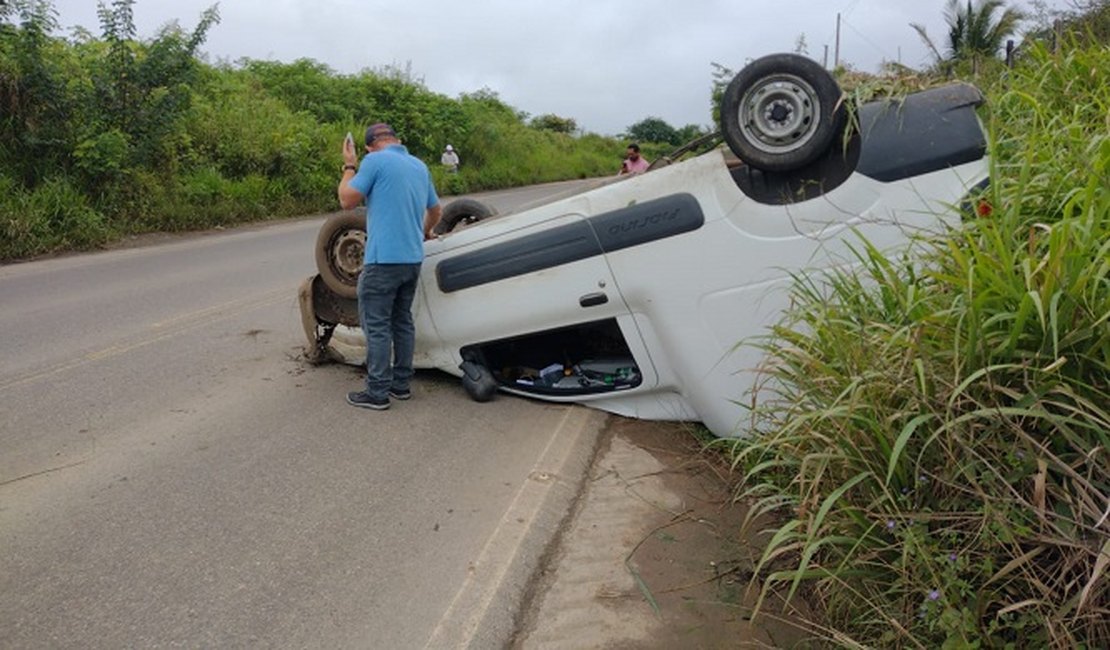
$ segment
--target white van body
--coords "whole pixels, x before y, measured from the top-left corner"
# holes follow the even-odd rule
[[[973,111],[981,96],[968,86],[956,86],[896,105],[866,105],[860,112],[860,130],[853,144],[810,172],[822,182],[799,197],[798,184],[781,174],[768,190],[767,175],[736,163],[721,149],[546,204],[482,221],[428,242],[415,309],[417,337],[415,365],[461,376],[463,361],[479,363],[494,374],[500,391],[557,402],[574,402],[635,418],[700,421],[717,436],[739,436],[750,429],[746,410],[760,377],[761,351],[752,344],[787,310],[792,274],[853,264],[862,237],[884,252],[904,248],[916,234],[937,232],[959,223],[962,202],[989,177],[982,128]],[[358,329],[325,341],[328,355],[353,363],[364,363]],[[301,302],[312,312],[311,283]],[[554,378],[537,376],[545,368],[559,369]],[[624,378],[604,374],[624,365]],[[585,372],[583,362],[600,370]]]

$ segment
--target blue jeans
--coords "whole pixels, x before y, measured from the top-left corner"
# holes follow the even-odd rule
[[[412,306],[422,264],[366,264],[358,280],[358,300],[361,324],[367,343],[367,368],[366,391],[374,398],[386,398],[389,391],[402,392],[410,390],[410,381],[413,374],[413,362],[415,335]]]

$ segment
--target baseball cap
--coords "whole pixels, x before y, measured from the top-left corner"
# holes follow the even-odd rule
[[[452,145],[448,144],[446,146],[446,150],[449,151],[453,151],[453,149]]]
[[[365,135],[365,144],[369,147],[376,139],[384,137],[390,137],[397,138],[396,134],[392,127],[386,123],[376,123],[367,128]]]

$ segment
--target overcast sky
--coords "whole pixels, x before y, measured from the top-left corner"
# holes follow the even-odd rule
[[[830,66],[834,55],[837,13],[841,14],[840,59],[871,73],[886,59],[919,68],[929,62],[928,52],[908,23],[922,23],[938,44],[944,42],[943,0],[693,0],[683,3],[676,0],[417,0],[389,3],[370,0],[225,0],[219,3],[220,23],[211,30],[203,47],[209,61],[234,63],[242,58],[284,61],[311,58],[343,74],[388,65],[406,67],[431,90],[451,97],[488,87],[513,107],[533,115],[550,113],[574,119],[585,130],[614,136],[647,116],[660,117],[676,128],[688,124],[709,125],[713,61],[737,71],[748,60],[776,52],[792,51],[803,34],[809,55],[820,62],[828,45]],[[137,0],[133,9],[140,38],[151,38],[159,27],[174,20],[190,31],[213,0]],[[82,26],[100,35],[94,0],[54,0],[62,27]]]

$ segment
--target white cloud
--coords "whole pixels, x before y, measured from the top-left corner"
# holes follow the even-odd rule
[[[842,14],[840,57],[860,69],[874,71],[883,60],[899,60],[915,67],[928,62],[926,49],[908,23],[923,23],[935,39],[944,36],[943,0],[779,0],[773,3],[738,0],[696,0],[684,4],[669,0],[489,0],[485,2],[426,0],[407,3],[357,2],[350,0],[225,0],[220,4],[221,22],[212,29],[203,48],[211,60],[235,61],[246,58],[286,61],[309,57],[345,74],[392,64],[407,66],[433,91],[452,96],[489,87],[514,107],[532,114],[552,113],[575,119],[583,129],[613,135],[647,116],[658,116],[677,127],[692,123],[709,125],[712,61],[738,70],[747,60],[771,53],[793,50],[799,36],[804,34],[810,56],[821,62],[826,44],[832,62],[837,12]],[[211,0],[136,1],[133,14],[141,37],[151,37],[157,28],[174,18],[190,30]],[[85,0],[54,0],[62,26],[81,25],[99,34],[95,3]]]

